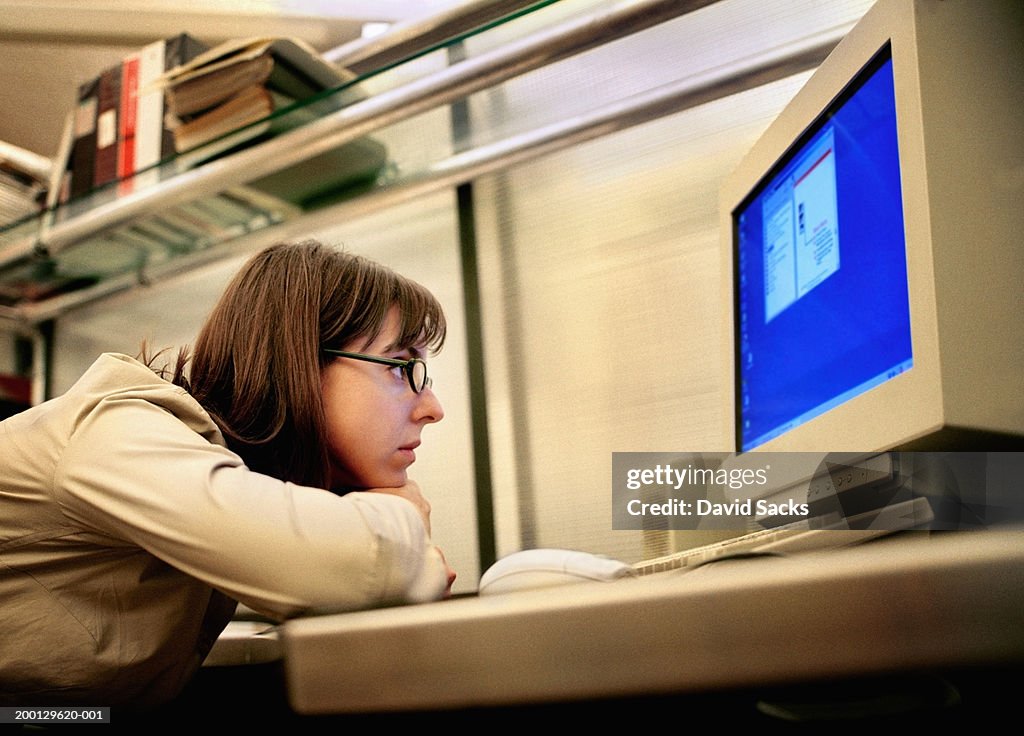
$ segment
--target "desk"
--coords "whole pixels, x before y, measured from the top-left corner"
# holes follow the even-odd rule
[[[1024,662],[1024,530],[909,534],[851,548],[776,558],[722,562],[680,574],[666,573],[610,583],[585,583],[548,590],[449,600],[436,603],[291,620],[280,629],[289,704],[299,714],[379,713],[543,704],[610,698],[692,693],[943,668],[1017,667]]]

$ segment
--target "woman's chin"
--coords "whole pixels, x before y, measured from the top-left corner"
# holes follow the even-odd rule
[[[375,474],[376,475],[366,477],[361,484],[361,487],[368,488],[399,488],[407,484],[408,478],[406,471],[397,473]]]

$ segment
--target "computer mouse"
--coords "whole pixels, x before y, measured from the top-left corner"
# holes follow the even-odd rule
[[[613,581],[636,576],[634,567],[624,562],[600,555],[576,550],[551,548],[538,548],[514,552],[496,561],[484,572],[479,581],[478,594],[484,595],[546,588],[576,583],[599,581]]]

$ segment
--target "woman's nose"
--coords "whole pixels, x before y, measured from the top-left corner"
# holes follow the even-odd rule
[[[426,387],[417,395],[416,420],[423,420],[429,423],[439,422],[444,416],[444,410],[439,400],[431,388]]]

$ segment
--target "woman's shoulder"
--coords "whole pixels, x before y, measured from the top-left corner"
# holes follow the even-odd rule
[[[182,388],[171,383],[161,377],[152,369],[137,359],[122,353],[109,352],[100,354],[69,390],[68,394],[72,393],[101,396],[109,394],[136,393],[167,393],[173,395],[186,393]]]
[[[163,378],[143,362],[125,354],[111,352],[101,354],[68,392],[87,411],[123,409],[135,412],[153,410],[169,413],[212,442],[224,444],[219,429],[204,408],[183,388]]]

